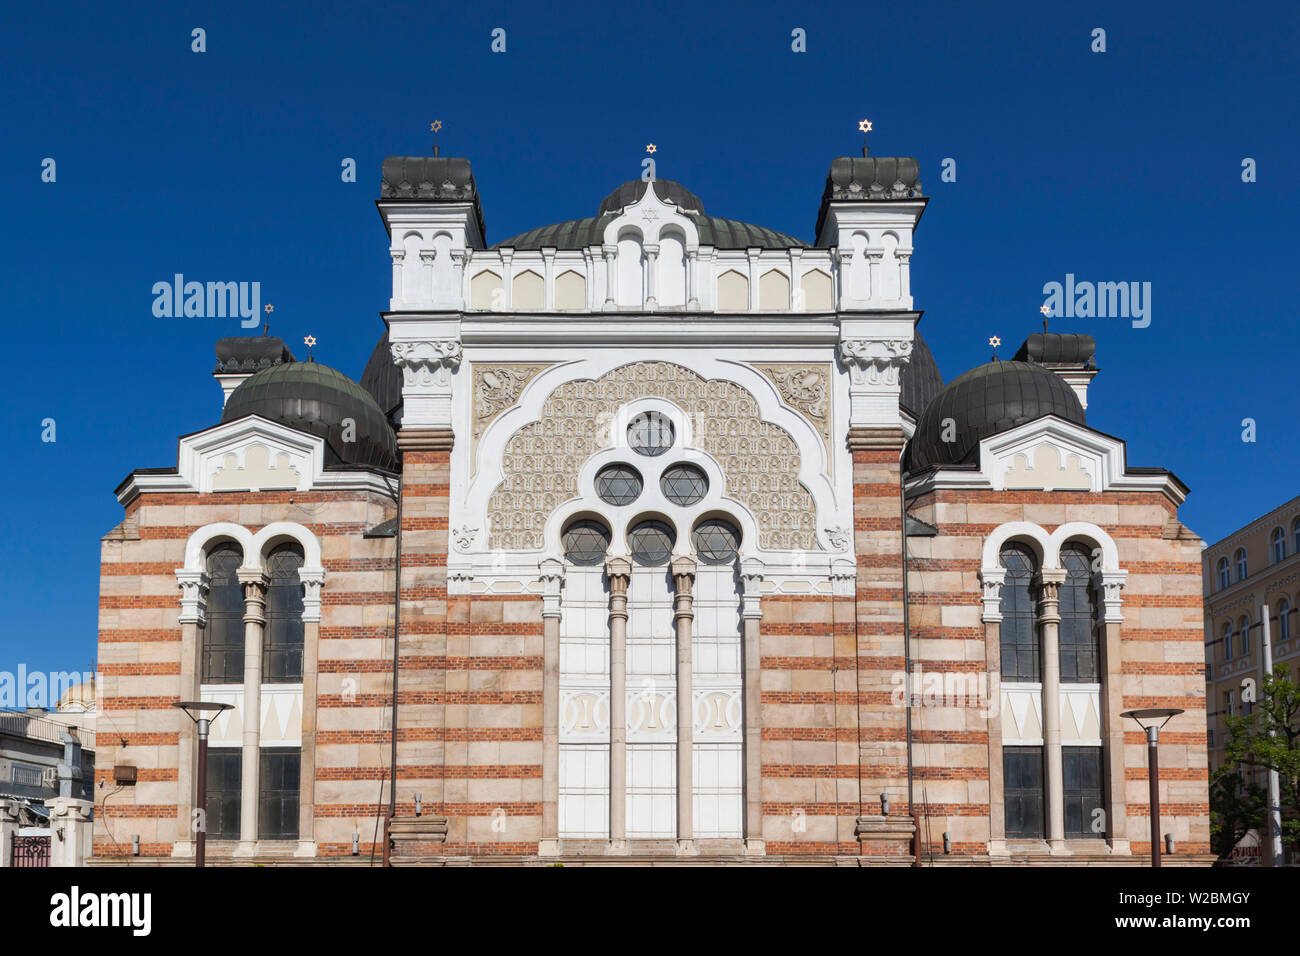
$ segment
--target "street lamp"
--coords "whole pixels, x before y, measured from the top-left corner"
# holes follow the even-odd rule
[[[1153,708],[1125,711],[1120,716],[1131,718],[1145,731],[1148,744],[1149,770],[1149,791],[1151,822],[1152,867],[1161,867],[1161,845],[1158,782],[1158,758],[1157,754],[1159,730],[1175,716],[1184,713],[1184,709],[1172,708]],[[1143,720],[1151,722],[1144,725]],[[1153,721],[1161,721],[1158,725]]]
[[[196,835],[196,867],[205,867],[207,761],[208,737],[211,721],[223,711],[232,709],[233,704],[199,701],[183,701],[173,704],[185,712],[197,725],[199,742],[197,773],[197,800],[200,813],[200,823]]]

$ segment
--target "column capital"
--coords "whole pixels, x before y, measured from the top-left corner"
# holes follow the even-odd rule
[[[561,614],[562,592],[564,584],[564,569],[563,562],[555,558],[548,558],[539,562],[539,577],[543,585],[543,618],[559,618]]]
[[[685,555],[680,555],[672,558],[670,565],[671,574],[676,579],[687,577],[693,580],[697,571],[697,562],[693,557]]]
[[[1109,622],[1122,622],[1124,618],[1122,612],[1122,591],[1126,585],[1128,572],[1123,570],[1103,570],[1094,575],[1094,583],[1101,592],[1104,608],[1104,621]]]
[[[300,570],[299,577],[304,589],[302,621],[307,622],[319,622],[321,615],[321,591],[325,578],[325,573],[323,569],[314,570]]]
[[[880,427],[901,428],[902,422],[899,406],[902,370],[910,363],[914,345],[915,317],[905,313],[873,318],[842,318],[840,324],[839,357],[850,378],[850,427]]]
[[[829,576],[832,584],[832,592],[835,597],[851,597],[855,595],[856,581],[856,566],[854,561],[848,558],[838,558],[832,560]]]
[[[266,594],[269,582],[266,573],[259,569],[250,569],[240,568],[237,572],[237,578],[243,589],[245,604],[245,610],[244,619],[245,623],[265,623],[265,614]]]
[[[395,315],[389,319],[390,350],[393,362],[403,373],[403,398],[402,427],[451,427],[453,377],[461,366],[463,354],[459,319],[431,319],[427,317]]]
[[[1001,567],[980,569],[979,576],[982,588],[983,622],[999,622],[1003,619],[1000,606],[1002,588],[1005,582],[1006,569]]]
[[[741,582],[743,590],[742,607],[742,619],[760,619],[762,615],[761,610],[761,585],[763,580],[765,567],[764,563],[758,558],[748,557],[741,560]]]
[[[632,563],[629,557],[608,557],[605,566],[606,575],[612,580],[617,579],[623,580],[623,587],[626,587],[626,581],[630,576],[632,569]]]
[[[179,589],[182,593],[181,602],[181,612],[177,622],[204,624],[206,620],[206,602],[211,578],[205,570],[176,569],[175,573]]]

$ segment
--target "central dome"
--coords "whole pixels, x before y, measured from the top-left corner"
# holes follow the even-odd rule
[[[939,392],[924,410],[907,448],[906,465],[910,472],[933,466],[961,464],[972,460],[982,439],[1050,414],[1080,425],[1086,425],[1085,413],[1075,392],[1062,378],[1041,366],[1018,361],[995,361],[977,367],[960,376]]]
[[[676,205],[683,214],[694,222],[699,232],[700,243],[726,249],[754,248],[787,249],[794,247],[808,247],[807,243],[785,234],[753,224],[704,214],[702,200],[676,181],[655,179],[655,195],[661,200]],[[649,183],[643,180],[626,181],[603,199],[595,217],[570,220],[536,228],[495,244],[491,248],[507,247],[522,250],[534,250],[546,247],[561,249],[578,249],[603,244],[605,226],[626,207],[640,200],[644,195]]]

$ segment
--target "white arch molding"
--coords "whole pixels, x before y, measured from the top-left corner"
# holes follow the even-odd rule
[[[243,555],[240,571],[265,572],[264,561],[274,546],[292,540],[303,548],[304,562],[299,574],[304,588],[303,622],[319,622],[321,603],[320,593],[325,581],[319,540],[307,527],[294,522],[280,521],[268,524],[255,533],[240,525],[229,522],[217,522],[197,529],[187,538],[184,567],[176,570],[178,585],[182,590],[182,608],[181,623],[203,620],[206,583],[206,554],[213,543],[230,539],[240,545]]]
[[[1105,530],[1090,522],[1066,522],[1050,533],[1034,522],[1014,521],[997,526],[985,539],[982,552],[980,578],[983,588],[984,622],[1001,621],[1000,604],[1001,586],[1005,579],[1005,570],[1000,564],[1000,552],[1008,542],[1026,543],[1035,551],[1041,571],[1060,570],[1060,549],[1070,541],[1084,541],[1101,551],[1102,565],[1096,576],[1103,593],[1105,621],[1122,621],[1121,592],[1126,582],[1128,572],[1120,568],[1117,547],[1113,539]]]

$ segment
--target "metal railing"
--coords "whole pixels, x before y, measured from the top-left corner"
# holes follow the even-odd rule
[[[95,750],[95,733],[91,730],[73,726],[45,716],[36,716],[14,711],[0,711],[0,733],[23,738],[63,744],[61,734],[68,732],[73,733],[80,738],[83,749],[91,751]]]

